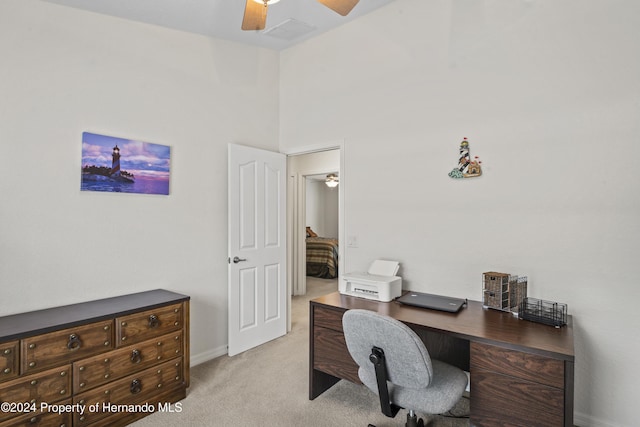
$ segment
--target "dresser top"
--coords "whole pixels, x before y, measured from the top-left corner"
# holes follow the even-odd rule
[[[165,305],[190,300],[189,296],[184,295],[161,289],[148,291],[57,307],[0,317],[0,342],[18,339],[31,336],[120,316]]]

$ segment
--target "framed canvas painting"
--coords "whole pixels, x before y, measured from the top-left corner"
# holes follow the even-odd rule
[[[170,179],[170,147],[163,145],[109,136],[87,132],[82,133],[82,156],[81,191],[119,192],[168,195]]]

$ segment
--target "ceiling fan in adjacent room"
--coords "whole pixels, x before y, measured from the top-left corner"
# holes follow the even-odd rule
[[[274,4],[280,0],[246,0],[246,3],[242,25],[242,30],[263,30],[266,24],[267,10],[269,5]],[[317,0],[340,15],[345,16],[355,7],[359,0]]]

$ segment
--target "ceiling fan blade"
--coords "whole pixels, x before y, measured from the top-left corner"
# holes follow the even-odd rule
[[[267,6],[263,4],[258,3],[253,0],[247,0],[245,8],[243,21],[241,26],[242,30],[263,30],[266,24]]]
[[[349,14],[351,10],[355,7],[359,0],[317,0],[321,3],[334,11],[340,15],[345,16]]]

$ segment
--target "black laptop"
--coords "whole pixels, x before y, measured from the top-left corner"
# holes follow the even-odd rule
[[[397,301],[403,304],[418,307],[456,313],[466,304],[466,299],[456,298],[438,295],[417,292],[409,291],[409,292],[397,298]]]

